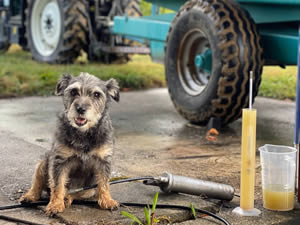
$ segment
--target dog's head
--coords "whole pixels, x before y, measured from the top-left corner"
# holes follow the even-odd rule
[[[87,131],[90,128],[94,127],[102,117],[104,113],[108,103],[112,97],[115,101],[119,101],[119,87],[117,82],[114,78],[107,81],[103,81],[94,76],[87,73],[80,73],[79,77],[73,77],[72,75],[66,74],[63,75],[57,84],[55,94],[63,97],[63,101],[65,108],[65,112],[70,125],[74,127],[83,132]]]

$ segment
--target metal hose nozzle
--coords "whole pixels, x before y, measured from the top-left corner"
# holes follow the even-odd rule
[[[159,186],[162,191],[167,192],[173,192],[189,194],[194,195],[202,195],[211,198],[230,201],[234,198],[234,189],[232,186],[224,184],[192,178],[188,177],[175,175],[169,173],[165,173],[160,176],[153,179],[155,180],[144,181],[144,184],[148,185],[152,185]]]

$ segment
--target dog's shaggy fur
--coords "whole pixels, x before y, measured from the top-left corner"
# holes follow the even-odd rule
[[[20,198],[20,202],[33,202],[39,200],[43,190],[50,189],[50,201],[45,211],[49,215],[64,211],[65,207],[69,207],[74,199],[90,198],[96,195],[100,208],[107,209],[111,209],[117,207],[118,203],[112,199],[109,190],[109,180],[111,168],[111,162],[113,150],[113,130],[108,111],[109,102],[113,99],[119,102],[119,88],[117,83],[113,78],[105,82],[87,73],[81,73],[77,78],[70,75],[63,75],[56,88],[56,94],[62,96],[65,110],[58,116],[58,124],[52,148],[45,156],[45,157],[37,166],[33,179],[32,186],[28,192]],[[71,195],[66,194],[68,189],[78,188],[94,184],[98,184],[97,189],[86,191]]]

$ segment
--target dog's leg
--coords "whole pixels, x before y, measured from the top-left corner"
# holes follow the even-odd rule
[[[46,209],[46,214],[48,215],[52,215],[61,212],[63,212],[65,208],[65,204],[64,200],[65,200],[67,188],[66,190],[66,184],[68,181],[69,170],[67,166],[66,166],[60,171],[56,171],[56,176],[54,176],[54,172],[53,169],[49,169],[50,195],[50,201],[47,206]]]
[[[108,180],[100,179],[99,178],[98,187],[98,193],[99,197],[98,199],[98,203],[100,207],[100,208],[105,209],[113,209],[118,207],[119,205],[119,203],[117,201],[113,200],[110,194],[109,188],[109,184]]]
[[[46,165],[46,161],[44,160],[42,160],[37,166],[33,177],[32,186],[28,192],[21,197],[19,201],[22,203],[26,203],[38,201],[40,199],[42,192],[42,191],[46,189],[46,170],[47,172]]]

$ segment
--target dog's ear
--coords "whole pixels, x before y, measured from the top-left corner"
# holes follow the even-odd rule
[[[67,74],[63,74],[58,82],[56,86],[56,89],[55,94],[59,96],[62,96],[64,92],[65,88],[66,89],[70,82],[73,77],[71,76],[73,75]]]
[[[111,79],[105,82],[106,85],[108,94],[116,101],[118,102],[120,98],[120,96],[119,92],[120,92],[118,83],[115,79]]]

